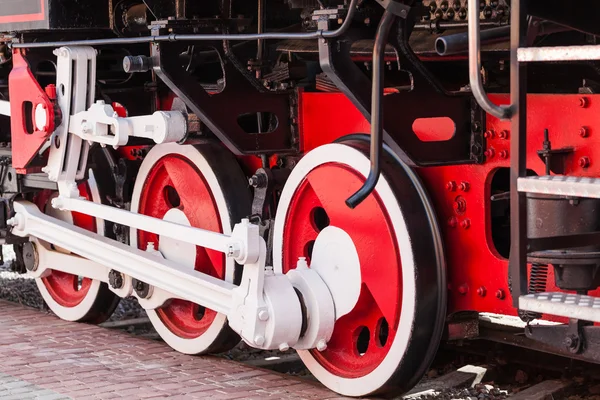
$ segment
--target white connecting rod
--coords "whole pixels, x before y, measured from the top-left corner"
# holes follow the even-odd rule
[[[258,262],[258,247],[253,245],[245,246],[242,240],[222,234],[162,220],[136,213],[96,203],[80,198],[71,198],[60,196],[52,200],[52,206],[57,209],[80,213],[107,220],[144,231],[153,233],[214,250],[222,252],[231,257],[241,264]]]
[[[158,287],[176,296],[204,306],[220,313],[230,314],[233,304],[233,289],[238,287],[233,284],[190,269],[159,257],[154,254],[140,250],[43,214],[34,204],[24,201],[14,202],[15,217],[6,222],[13,226],[12,233],[18,236],[32,236],[48,242],[103,265],[109,266],[122,273],[129,275],[150,285]],[[85,270],[78,273],[85,276]]]

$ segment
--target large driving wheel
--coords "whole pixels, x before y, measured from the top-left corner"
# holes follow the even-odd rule
[[[217,144],[189,145],[165,144],[153,148],[144,159],[136,179],[131,206],[132,211],[168,221],[221,233],[230,234],[234,225],[249,214],[251,202],[246,178],[233,156]],[[173,348],[187,354],[215,353],[228,350],[239,342],[239,337],[229,328],[226,316],[188,301],[173,299],[159,309],[148,311],[148,316],[160,336]],[[222,253],[176,240],[165,236],[131,229],[131,245],[145,250],[151,242],[165,258],[179,263],[184,266],[230,282],[238,282],[235,262]]]
[[[375,191],[355,209],[348,208],[344,201],[364,183],[369,172],[368,143],[356,139],[319,147],[303,157],[292,172],[284,188],[277,211],[274,235],[274,266],[276,271],[285,272],[294,267],[299,257],[311,258],[315,241],[324,228],[331,226],[344,230],[352,240],[354,248],[330,247],[329,251],[357,252],[361,274],[341,274],[339,279],[350,287],[357,288],[357,301],[352,309],[336,321],[332,337],[324,351],[299,351],[300,357],[316,378],[329,388],[344,395],[363,396],[392,390],[397,394],[408,390],[419,381],[434,357],[443,331],[446,299],[443,251],[435,218],[424,190],[414,172],[398,162],[389,151],[383,157],[383,171]],[[359,285],[347,279],[360,279]]]

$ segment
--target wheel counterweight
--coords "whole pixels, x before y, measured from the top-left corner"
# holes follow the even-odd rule
[[[274,262],[276,271],[285,272],[294,267],[299,257],[307,257],[309,261],[316,251],[315,240],[322,247],[322,241],[316,239],[332,226],[342,230],[353,240],[354,248],[341,248],[333,243],[328,251],[357,252],[361,274],[347,274],[338,278],[351,289],[359,286],[360,290],[355,306],[344,315],[338,315],[332,336],[325,350],[299,351],[300,356],[310,370],[323,384],[344,395],[361,396],[391,390],[407,390],[419,380],[435,354],[442,332],[445,307],[443,257],[434,216],[429,213],[423,191],[415,175],[386,154],[383,173],[374,193],[354,210],[346,206],[345,199],[364,183],[369,171],[369,163],[364,142],[350,141],[343,144],[324,145],[307,154],[294,169],[284,188],[276,217],[274,237]],[[347,279],[360,279],[359,285]]]

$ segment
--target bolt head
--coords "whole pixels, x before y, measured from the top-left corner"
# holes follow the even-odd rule
[[[458,221],[456,217],[450,217],[448,220],[448,225],[452,228],[456,228],[458,224]]]
[[[581,127],[579,131],[579,133],[580,137],[585,138],[589,136],[589,129],[586,127]]]
[[[267,310],[262,310],[258,312],[258,317],[260,321],[267,321],[269,318],[269,314]]]
[[[503,159],[509,158],[508,157],[508,152],[507,150],[503,150],[499,152],[499,157]]]
[[[477,289],[477,294],[481,297],[485,297],[487,292],[486,288],[483,286],[482,286]]]
[[[471,224],[470,219],[466,218],[468,219],[463,220],[461,223],[461,227],[464,229],[469,229],[469,228]]]
[[[578,164],[581,168],[585,168],[589,167],[590,163],[590,161],[589,157],[585,156],[583,156],[578,160]]]
[[[496,298],[501,299],[499,300],[503,300],[505,297],[504,291],[502,289],[498,289],[500,290],[497,290],[495,294]]]
[[[484,138],[489,139],[493,139],[495,135],[495,132],[492,130],[487,130],[484,134]]]
[[[502,131],[498,134],[498,137],[501,139],[508,139],[509,135],[509,132],[506,130],[504,130]]]
[[[495,152],[493,148],[490,148],[484,152],[484,155],[488,158],[493,158],[495,154]]]
[[[586,97],[580,97],[578,101],[579,107],[583,108],[587,108],[589,104],[589,99]]]
[[[464,295],[466,295],[468,291],[468,286],[465,284],[461,285],[460,285],[458,289],[459,294]]]
[[[460,183],[459,188],[460,190],[464,192],[468,192],[470,190],[470,186],[469,182],[464,181]]]
[[[327,344],[325,340],[321,339],[317,344],[317,349],[320,353],[321,352],[327,349]]]
[[[256,335],[254,339],[254,343],[258,346],[262,346],[264,344],[265,340],[264,336],[260,335]]]
[[[283,352],[285,352],[289,350],[290,348],[289,344],[287,343],[283,343],[279,345],[279,350]]]
[[[446,185],[446,189],[449,191],[455,191],[457,187],[457,185],[455,181],[449,181]]]

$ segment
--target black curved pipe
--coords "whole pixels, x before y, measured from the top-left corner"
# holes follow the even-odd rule
[[[379,24],[375,40],[373,52],[372,91],[371,112],[370,172],[367,179],[363,185],[359,190],[346,200],[346,205],[352,209],[358,206],[364,199],[370,195],[375,188],[380,176],[380,156],[383,143],[383,108],[384,64],[385,48],[388,36],[395,19],[395,15],[386,9]]]

